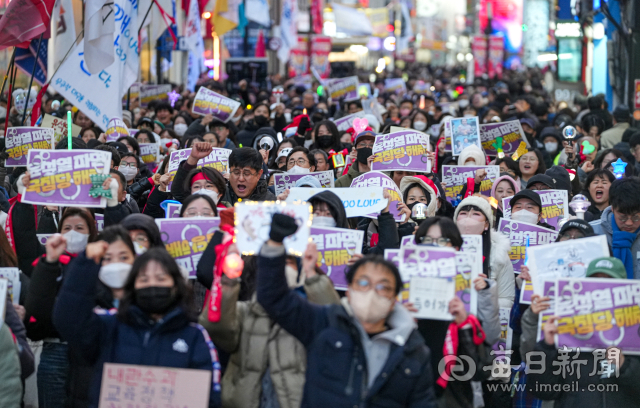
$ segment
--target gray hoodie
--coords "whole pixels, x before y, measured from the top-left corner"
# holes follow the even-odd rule
[[[594,221],[590,223],[593,228],[596,235],[605,235],[610,249],[612,245],[612,228],[610,220],[613,214],[612,208],[609,205],[603,212],[600,220]],[[634,279],[640,279],[640,233],[636,235],[636,239],[632,245],[631,250],[632,254],[636,253],[634,263]]]

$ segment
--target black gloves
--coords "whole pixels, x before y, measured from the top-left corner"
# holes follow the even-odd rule
[[[311,126],[308,118],[306,117],[302,117],[297,128],[297,134],[304,136],[309,129],[311,129]]]
[[[298,227],[295,221],[295,219],[290,216],[280,213],[273,214],[271,229],[269,237],[273,241],[278,243],[282,243],[285,238],[293,234],[297,231]]]

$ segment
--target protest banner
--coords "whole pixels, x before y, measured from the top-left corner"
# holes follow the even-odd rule
[[[306,203],[270,202],[243,201],[235,204],[235,215],[236,245],[243,255],[253,255],[259,253],[261,247],[269,238],[273,215],[277,213],[283,213],[294,218],[298,227],[296,232],[284,239],[284,245],[287,253],[297,256],[302,256],[307,246],[310,236],[311,217],[312,209],[311,205]]]
[[[512,263],[514,272],[519,275],[520,269],[524,264],[526,256],[526,250],[527,246],[531,247],[553,243],[558,238],[558,232],[533,224],[501,218],[498,227],[499,232],[509,237],[511,244],[511,249],[509,253],[509,257]]]
[[[210,114],[216,119],[225,123],[229,121],[235,114],[241,103],[218,94],[204,87],[200,87],[193,102],[192,111],[193,113],[205,116],[205,115]]]
[[[585,276],[589,263],[596,258],[610,256],[606,235],[600,235],[592,237],[571,240],[549,244],[529,247],[527,251],[528,257],[528,266],[535,294],[543,294],[543,281],[559,278],[580,278]]]
[[[32,149],[40,149],[45,150],[54,148],[54,133],[53,129],[36,127],[11,127],[6,131],[5,138],[5,148],[8,155],[5,161],[4,167],[21,167],[27,165],[27,152]]]
[[[307,201],[316,194],[326,191],[330,191],[338,196],[343,203],[348,218],[355,217],[362,217],[372,213],[381,212],[387,205],[387,199],[383,199],[383,188],[379,187],[347,188],[308,188],[292,187],[288,196],[285,202],[292,203],[298,201]]]
[[[160,151],[160,147],[158,143],[139,143],[140,151],[140,157],[149,170],[153,172],[158,164],[158,159]]]
[[[54,144],[57,144],[62,138],[66,138],[68,135],[67,129],[68,125],[66,118],[59,118],[45,113],[40,126],[42,128],[49,128],[53,129],[54,133]],[[76,137],[79,136],[82,129],[79,125],[72,124],[72,136]]]
[[[116,141],[122,137],[126,137],[130,136],[129,131],[122,119],[118,118],[112,118],[109,122],[106,132],[106,139],[107,143]]]
[[[400,267],[400,249],[385,249],[384,254],[384,259],[385,259],[391,262],[398,268]]]
[[[334,287],[338,290],[346,290],[348,285],[345,274],[348,262],[354,254],[361,254],[362,247],[364,236],[364,231],[339,228],[313,227],[313,225],[310,230],[310,237],[316,245],[318,252],[318,257],[317,266],[333,281]]]
[[[459,156],[462,150],[468,146],[475,145],[481,149],[482,147],[480,136],[479,123],[478,117],[465,117],[461,118],[454,118],[447,122],[448,126],[450,126],[450,131],[452,147],[452,156]]]
[[[208,370],[182,369],[167,367],[105,363],[102,369],[102,375],[99,402],[98,408],[160,407],[201,408],[208,408],[212,381],[212,372]],[[185,351],[189,347],[183,340],[181,346]],[[214,370],[213,375],[220,376],[219,371]],[[174,345],[174,350],[180,342],[180,338]]]
[[[557,280],[543,281],[543,296],[549,297],[549,309],[540,312],[538,316],[538,332],[536,342],[543,340],[544,338],[543,328],[549,318],[554,315],[555,311],[555,307],[556,289]]]
[[[536,193],[540,196],[542,204],[542,222],[546,223],[557,229],[559,221],[564,218],[568,218],[569,214],[568,199],[568,192],[565,190],[537,190]],[[511,219],[511,207],[509,203],[513,196],[509,197],[503,198],[503,217],[507,219]]]
[[[163,102],[169,102],[169,98],[168,94],[171,92],[172,88],[171,84],[141,84],[139,88],[140,98],[140,107],[144,108],[148,107],[149,102],[154,101],[152,100]]]
[[[20,276],[20,269],[13,267],[4,267],[0,269],[0,279],[5,279],[7,282],[7,295],[13,304],[18,305],[20,300],[21,285]]]
[[[208,167],[212,167],[222,173],[226,173],[228,170],[228,157],[231,153],[231,149],[217,148],[213,148],[213,151],[206,157],[198,161],[197,168]],[[191,152],[191,148],[173,151],[167,165],[167,173],[171,174],[171,180],[169,183],[167,189],[170,193],[173,180],[181,162],[188,159]]]
[[[415,239],[415,235],[409,235],[401,238],[400,248],[407,247],[416,246]]]
[[[106,197],[91,197],[89,194],[93,186],[90,175],[97,174],[108,175],[111,165],[111,152],[96,150],[29,150],[27,168],[30,173],[30,183],[22,197],[22,203],[40,205],[84,207],[97,207],[102,208],[106,207]]]
[[[428,157],[427,152],[429,152],[430,145],[428,135],[414,130],[405,130],[398,132],[376,136],[372,152],[375,157],[371,165],[371,170],[386,171],[409,171],[430,173],[431,169],[431,162]]]
[[[327,93],[330,98],[336,101],[340,99],[347,101],[359,99],[358,90],[359,81],[357,76],[352,76],[350,77],[327,80],[325,82],[326,95]]]
[[[280,195],[282,193],[287,189],[294,187],[297,181],[306,176],[311,176],[319,181],[323,188],[335,188],[333,170],[328,170],[330,171],[314,172],[303,174],[298,174],[280,173],[274,175],[274,184],[276,196]]]
[[[391,93],[396,93],[406,92],[407,88],[406,89],[406,84],[403,78],[386,78],[384,84],[384,92]]]
[[[497,138],[502,137],[502,142],[501,148],[506,155],[510,155],[516,152],[521,142],[526,142],[527,148],[531,148],[524,134],[521,124],[519,120],[510,121],[497,123],[488,123],[480,125],[480,136],[483,149],[488,156],[497,156],[497,151],[494,145]]]
[[[636,280],[592,278],[577,279],[559,278],[556,285],[555,314],[558,319],[556,323],[557,327],[556,346],[588,351],[598,349],[607,349],[611,347],[618,347],[624,354],[633,355],[640,355],[640,338],[638,334],[640,330],[640,283]],[[611,262],[603,259],[601,262]]]
[[[442,182],[445,186],[445,193],[447,201],[451,203],[459,199],[463,189],[467,184],[467,179],[474,179],[476,170],[484,169],[487,173],[480,185],[480,193],[487,197],[491,197],[491,191],[494,183],[500,175],[500,166],[464,166],[466,165],[454,166],[444,165],[442,168]]]
[[[155,220],[161,233],[162,240],[168,253],[174,258],[179,267],[188,273],[190,278],[195,278],[198,263],[202,255],[213,235],[220,225],[220,219],[215,217],[157,219]]]
[[[165,214],[165,218],[180,218],[180,213],[182,206],[182,204],[176,203],[167,203],[166,208]]]
[[[337,127],[340,132],[345,131],[353,126],[353,120],[357,118],[364,118],[365,114],[365,112],[364,111],[360,111],[353,114],[345,116],[335,120],[336,127]]]
[[[453,320],[453,316],[448,312],[449,308],[449,302],[455,297],[455,283],[453,279],[433,277],[412,276],[410,280],[409,300],[418,311],[412,314],[415,318],[424,319],[444,320],[445,321]]]
[[[353,179],[350,188],[381,187],[389,193],[390,199],[389,211],[397,222],[404,222],[406,218],[406,214],[400,212],[397,205],[403,203],[402,193],[395,183],[390,177],[383,173],[378,171],[369,171]],[[379,216],[380,212],[367,214],[366,217],[375,219]]]

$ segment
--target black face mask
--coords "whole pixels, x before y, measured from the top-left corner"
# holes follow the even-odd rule
[[[135,292],[136,304],[145,312],[149,314],[165,314],[175,303],[175,297],[172,287],[163,287],[153,286],[134,290]]]
[[[283,165],[278,167],[279,170],[285,172],[287,171],[287,165],[286,163],[284,164]]]
[[[367,164],[367,160],[372,154],[372,148],[359,148],[361,149],[357,149],[357,161],[365,165]]]
[[[258,126],[262,127],[266,125],[268,120],[268,118],[264,116],[258,115],[256,116],[254,116],[254,121]]]
[[[333,144],[333,138],[332,136],[324,135],[325,136],[320,136],[316,137],[316,139],[317,143],[320,148],[328,148],[332,146]]]

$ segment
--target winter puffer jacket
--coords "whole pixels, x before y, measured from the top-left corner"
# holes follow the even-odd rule
[[[12,333],[7,324],[5,324],[0,327],[0,406],[4,408],[17,408],[21,407],[23,386],[21,379],[21,368],[18,353],[18,346],[14,340]]]

